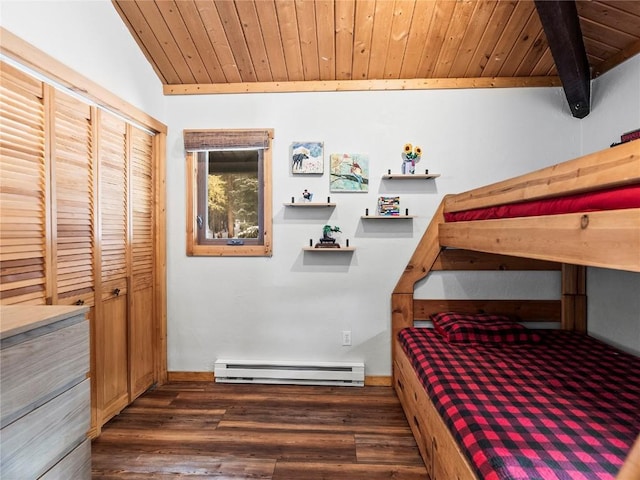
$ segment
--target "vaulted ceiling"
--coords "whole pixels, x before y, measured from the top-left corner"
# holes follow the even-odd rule
[[[166,94],[269,91],[289,91],[404,88],[454,88],[458,86],[503,86],[560,85],[559,70],[547,35],[534,1],[447,0],[112,0],[115,7],[162,82]],[[591,78],[595,77],[640,51],[640,1],[576,1],[579,24]]]

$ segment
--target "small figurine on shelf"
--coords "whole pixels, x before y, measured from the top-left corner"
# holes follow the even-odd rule
[[[311,202],[313,197],[313,193],[309,192],[306,188],[303,192],[302,196],[304,201],[309,202]]]
[[[415,164],[419,162],[421,158],[422,154],[421,147],[417,146],[414,147],[411,143],[407,143],[404,147],[402,154],[403,162],[401,170],[402,174],[415,174]]]
[[[333,237],[332,233],[341,233],[340,227],[335,226],[325,225],[323,228],[323,236],[315,246],[315,248],[340,248],[340,244],[336,243],[336,239]]]

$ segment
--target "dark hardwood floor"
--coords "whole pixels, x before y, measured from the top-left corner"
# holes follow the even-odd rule
[[[92,444],[92,470],[94,479],[184,478],[197,479],[302,479],[306,480],[327,479],[371,480],[384,479],[427,479],[426,471],[398,400],[391,387],[341,387],[238,385],[207,383],[175,383],[167,384],[146,393],[103,427],[102,434]]]

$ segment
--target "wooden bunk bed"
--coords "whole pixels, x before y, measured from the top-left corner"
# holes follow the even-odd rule
[[[557,321],[558,335],[574,331],[586,339],[586,267],[591,266],[640,272],[640,207],[637,188],[640,184],[640,139],[511,179],[456,195],[449,195],[444,198],[392,293],[392,354],[394,386],[402,404],[431,479],[471,480],[481,478],[501,478],[499,473],[484,474],[455,429],[452,420],[443,418],[442,405],[438,406],[428,392],[428,381],[421,377],[405,349],[407,341],[400,338],[414,327],[415,322],[428,320],[437,312],[457,312],[475,314],[487,312],[518,316],[522,324],[531,321]],[[476,271],[481,270],[560,270],[562,292],[558,301],[518,300],[428,300],[414,298],[415,284],[436,270]],[[614,204],[600,208],[578,201],[578,211],[551,210],[552,214],[537,213],[532,216],[460,221],[444,221],[459,212],[475,212],[481,209],[576,196],[628,187],[627,202],[621,207]],[[640,479],[640,437],[639,435],[616,477],[621,480]]]

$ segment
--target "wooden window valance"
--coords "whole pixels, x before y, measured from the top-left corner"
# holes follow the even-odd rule
[[[241,130],[183,130],[185,150],[189,152],[211,150],[255,148],[260,149],[268,149],[270,145],[270,141],[273,136],[273,129],[245,129]]]

